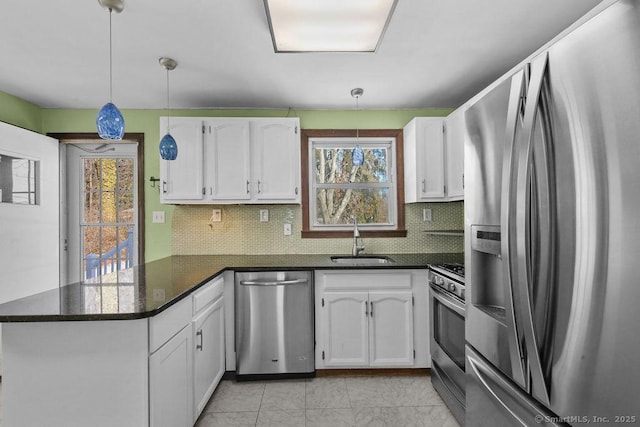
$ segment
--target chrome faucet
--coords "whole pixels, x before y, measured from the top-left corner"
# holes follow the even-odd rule
[[[358,227],[357,220],[354,216],[350,217],[353,219],[354,223],[353,241],[352,254],[354,256],[358,256],[360,252],[364,251],[365,250],[364,243],[363,245],[361,241],[359,246],[358,241],[360,237],[360,233]]]

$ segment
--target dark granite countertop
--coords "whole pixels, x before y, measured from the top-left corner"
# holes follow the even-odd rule
[[[425,268],[429,264],[448,262],[464,262],[464,254],[387,254],[396,262],[386,264],[359,266],[335,264],[328,254],[288,255],[206,255],[172,256],[144,264],[125,271],[114,283],[75,283],[6,303],[0,305],[0,322],[82,321],[95,320],[127,320],[151,317],[161,312],[225,271],[300,270],[333,269],[404,269]]]

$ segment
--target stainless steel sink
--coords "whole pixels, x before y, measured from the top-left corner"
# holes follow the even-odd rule
[[[355,265],[359,266],[364,265],[375,265],[392,263],[396,262],[393,259],[387,256],[361,255],[357,256],[331,256],[331,261],[340,264]]]

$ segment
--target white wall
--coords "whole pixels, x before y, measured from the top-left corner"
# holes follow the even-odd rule
[[[40,173],[38,185],[40,186],[40,205],[22,205],[6,203],[0,203],[0,303],[59,287],[59,158],[58,141],[42,135],[0,122],[0,155],[4,154],[40,161]]]

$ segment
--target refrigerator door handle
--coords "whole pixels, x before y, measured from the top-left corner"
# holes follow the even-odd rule
[[[532,394],[545,405],[550,406],[549,392],[543,373],[538,343],[534,327],[532,300],[530,293],[532,277],[531,270],[535,266],[529,265],[529,247],[532,236],[528,235],[528,225],[531,202],[530,182],[532,163],[534,128],[548,61],[548,53],[544,53],[531,63],[531,78],[527,96],[523,128],[516,161],[516,186],[515,190],[516,206],[515,227],[518,238],[516,244],[515,279],[518,289],[520,315],[519,324],[524,335],[528,362],[531,373]]]
[[[518,334],[516,315],[517,301],[514,297],[514,286],[511,266],[513,259],[514,248],[512,242],[516,236],[514,224],[511,220],[511,215],[515,210],[514,186],[515,186],[514,163],[516,148],[516,140],[524,102],[526,74],[524,68],[512,77],[509,99],[502,172],[501,217],[501,253],[504,282],[505,302],[505,313],[508,334],[509,352],[512,368],[513,380],[522,387],[527,388],[527,377],[525,373],[523,349]]]

